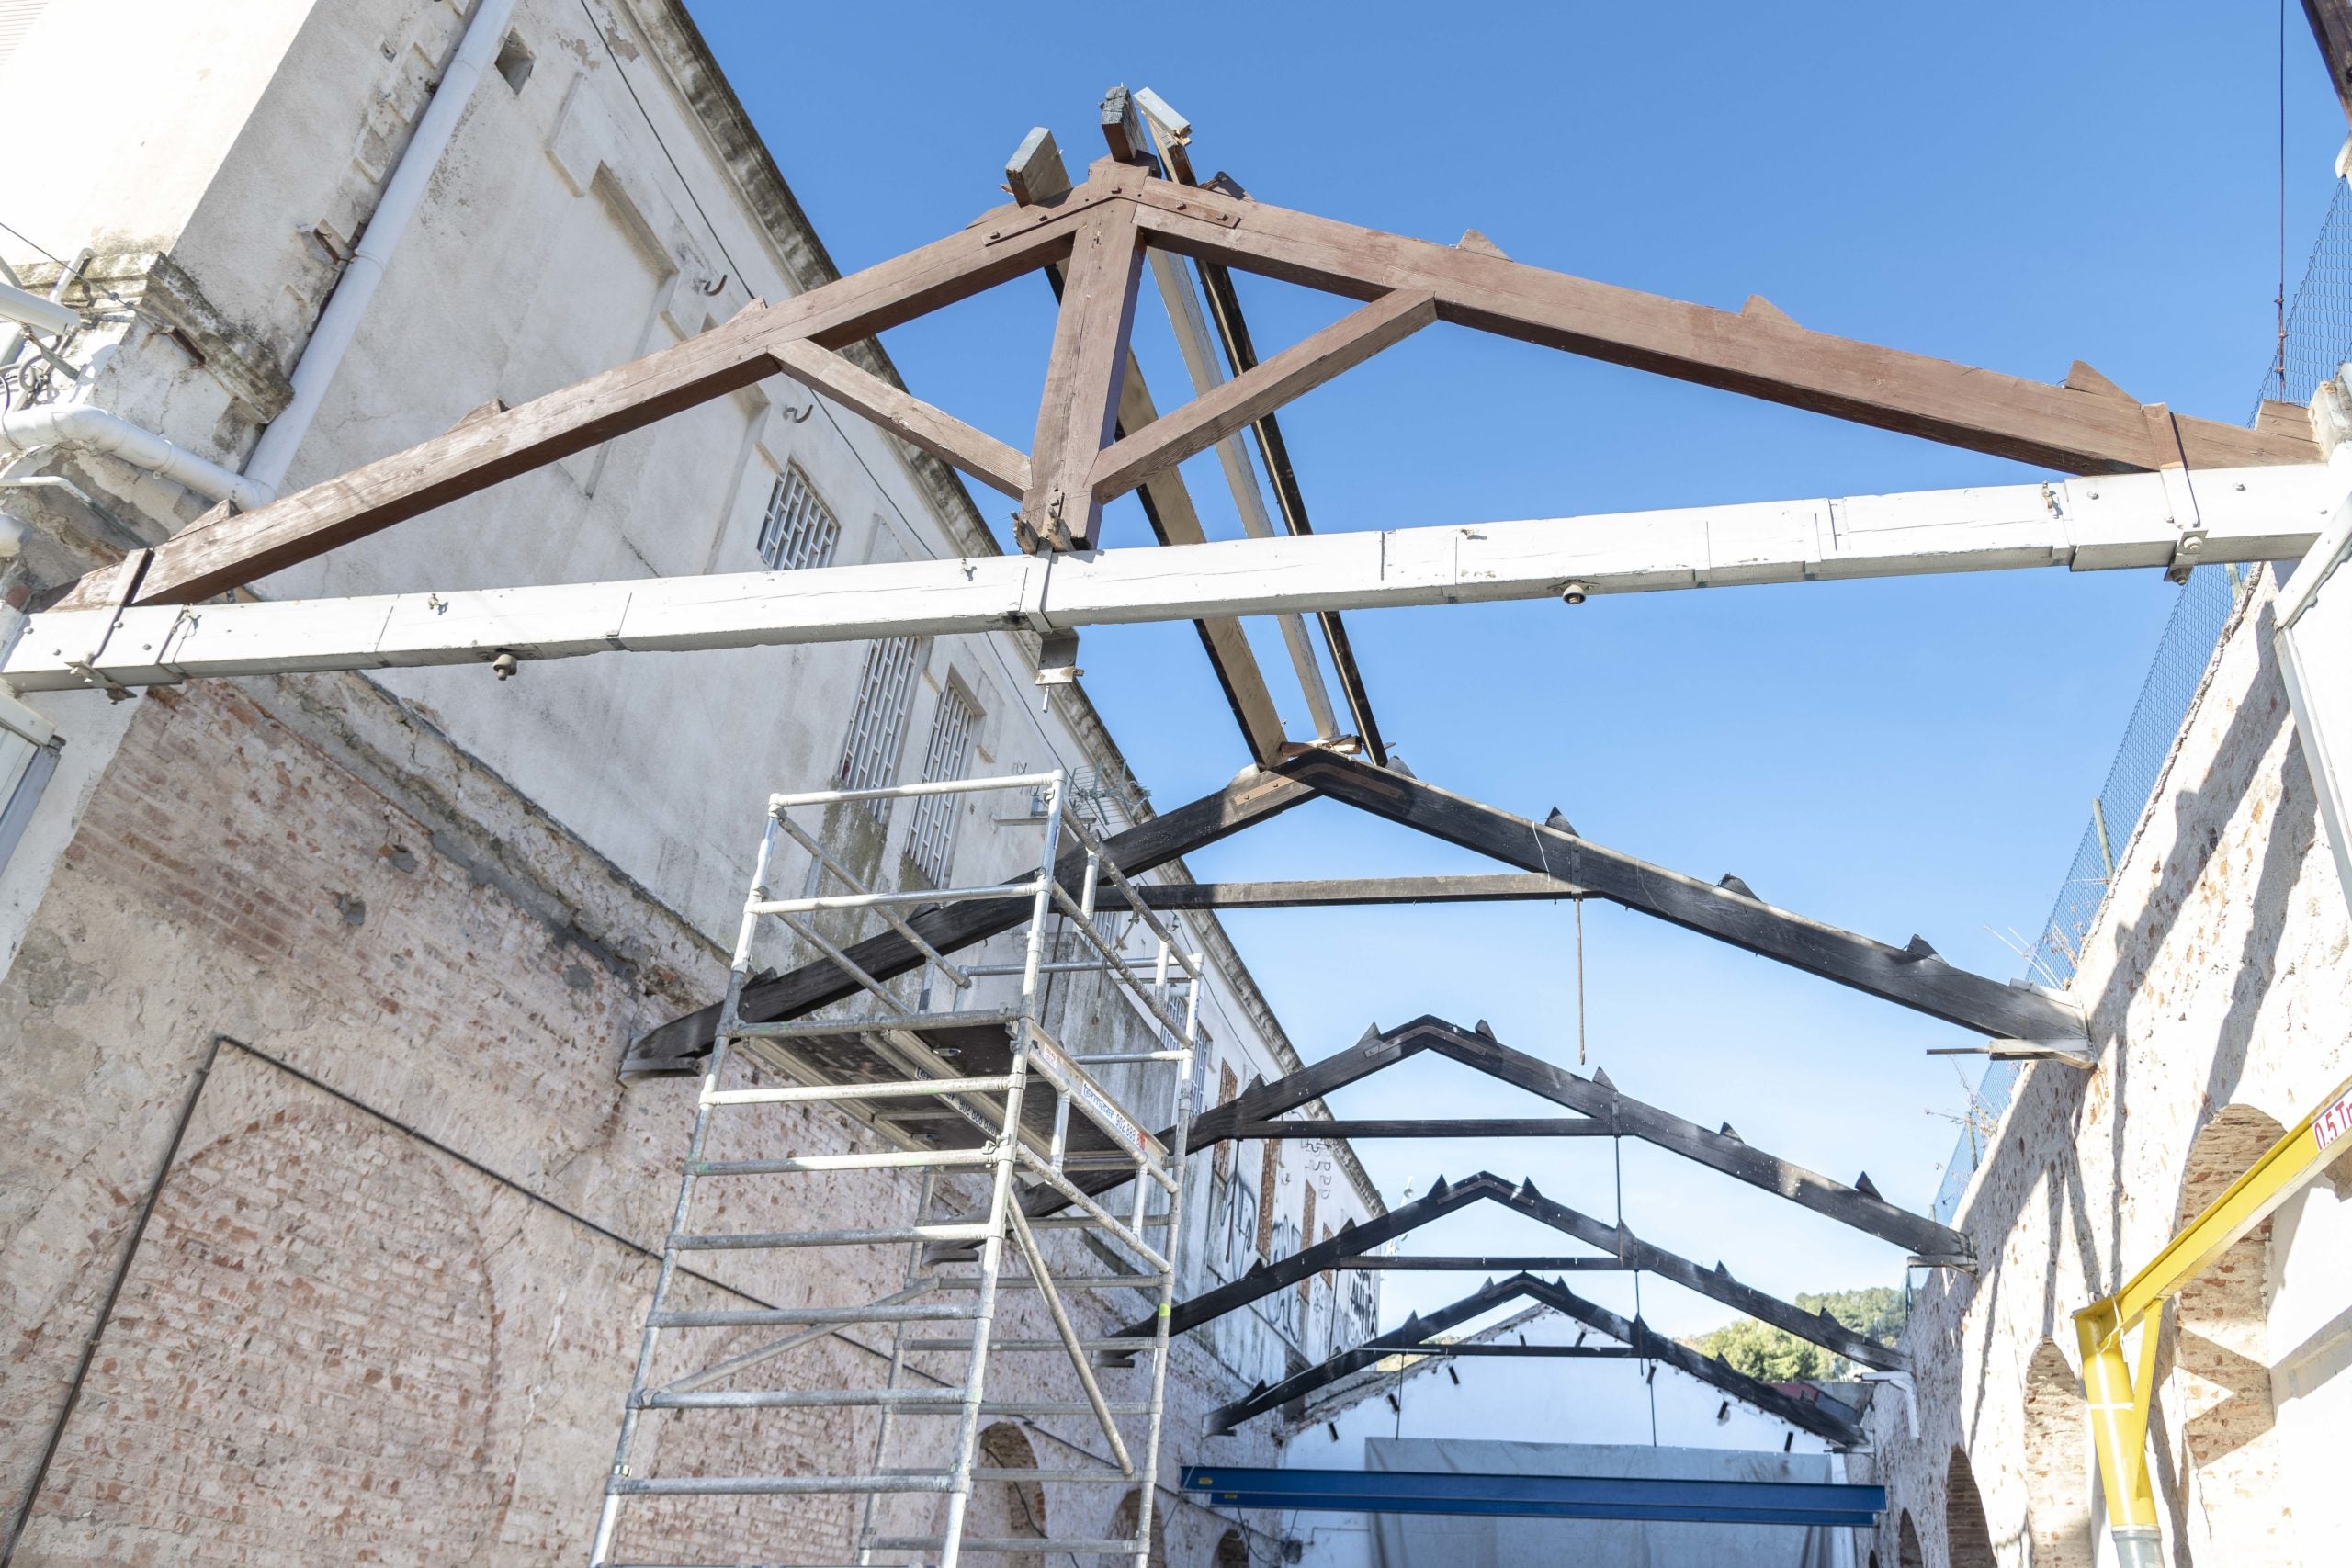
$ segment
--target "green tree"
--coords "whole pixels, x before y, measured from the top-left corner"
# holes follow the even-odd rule
[[[1853,1363],[1811,1342],[1751,1319],[1744,1319],[1685,1342],[1704,1354],[1720,1357],[1736,1370],[1765,1382],[1826,1381],[1850,1376]],[[1905,1322],[1906,1303],[1900,1290],[1882,1286],[1840,1292],[1798,1294],[1794,1303],[1804,1311],[1826,1314],[1849,1329],[1883,1344],[1894,1345]]]

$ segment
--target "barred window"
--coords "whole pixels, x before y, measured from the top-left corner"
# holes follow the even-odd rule
[[[917,639],[908,637],[880,639],[870,645],[861,678],[856,705],[837,773],[841,785],[853,790],[888,786],[896,767],[908,719],[916,662]],[[887,814],[887,801],[876,800],[865,803],[876,818]]]
[[[763,519],[757,547],[761,558],[775,570],[821,568],[831,564],[840,537],[840,524],[822,502],[796,465],[775,479]]]
[[[936,709],[921,776],[924,783],[943,782],[967,776],[978,717],[973,704],[957,684],[951,683],[944,689]],[[917,796],[907,852],[918,870],[935,886],[944,886],[948,880],[959,804],[970,797],[951,794]]]

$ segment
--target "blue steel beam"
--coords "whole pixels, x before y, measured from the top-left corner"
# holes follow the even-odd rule
[[[1887,1506],[1884,1487],[1853,1484],[1608,1477],[1261,1469],[1211,1466],[1186,1466],[1180,1484],[1187,1495],[1223,1506],[1395,1514],[1418,1514],[1871,1528]]]

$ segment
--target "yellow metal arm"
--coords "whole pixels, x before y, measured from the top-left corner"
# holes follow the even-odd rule
[[[2122,1562],[2154,1559],[2157,1514],[2149,1482],[2145,1439],[2154,1390],[2156,1329],[2164,1303],[2197,1279],[2233,1246],[2251,1233],[2344,1151],[2343,1140],[2352,1135],[2352,1079],[2346,1079],[2112,1295],[2075,1313],[2086,1393],[2109,1525]],[[2142,1328],[2136,1366],[2130,1364],[2122,1342],[2134,1327]]]

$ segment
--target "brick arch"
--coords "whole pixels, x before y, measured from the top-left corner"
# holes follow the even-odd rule
[[[1925,1555],[1917,1531],[1911,1515],[1907,1509],[1900,1513],[1897,1530],[1897,1568],[1926,1568]]]
[[[1965,1450],[1956,1446],[1950,1456],[1945,1488],[1946,1551],[1949,1568],[1997,1568],[1987,1519],[1972,1466]]]
[[[2086,1408],[2076,1374],[2053,1341],[2045,1338],[2036,1347],[2026,1370],[2024,1398],[2024,1460],[2033,1568],[2093,1568],[2092,1500]]]
[[[1111,1539],[1128,1538],[1134,1536],[1140,1515],[1141,1488],[1133,1488],[1125,1495],[1114,1515],[1106,1535]],[[1153,1509],[1147,1568],[1168,1568],[1168,1562],[1164,1523],[1164,1508],[1157,1506]],[[1126,1568],[1132,1559],[1121,1556],[1099,1559],[1105,1568]]]
[[[971,1539],[1044,1538],[1047,1533],[1046,1498],[1041,1483],[995,1480],[975,1483],[963,1532]],[[1018,1426],[1009,1422],[997,1422],[984,1428],[978,1435],[975,1468],[1033,1471],[1038,1467],[1033,1445]],[[991,1554],[978,1561],[1005,1564],[1009,1568],[1045,1568],[1042,1553]]]
[[[282,1108],[214,1141],[175,1166],[161,1192],[26,1541],[60,1560],[232,1560],[243,1562],[468,1562],[491,1546],[511,1496],[511,1479],[488,1441],[497,1379],[494,1297],[472,1214],[437,1160],[384,1124],[331,1105]]]
[[[2196,1480],[2196,1509],[2213,1543],[2234,1564],[2292,1560],[2278,1492],[2282,1473],[2268,1356],[2271,1222],[2266,1222],[2225,1252],[2177,1296],[2171,1388],[2181,1426],[2180,1442]],[[2222,1109],[2199,1131],[2188,1154],[2176,1214],[2176,1230],[2203,1210],[2284,1134],[2279,1122],[2256,1107],[2233,1103]]]

